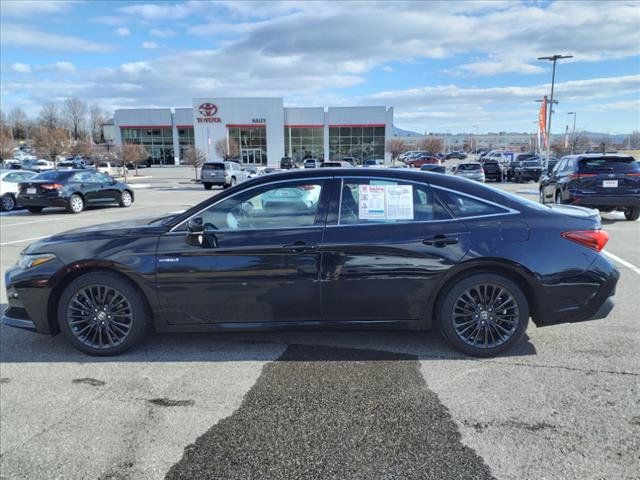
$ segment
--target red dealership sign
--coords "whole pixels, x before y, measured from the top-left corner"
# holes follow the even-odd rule
[[[220,123],[221,119],[215,116],[219,108],[213,103],[206,102],[201,104],[198,108],[198,112],[203,116],[196,119],[198,123]]]

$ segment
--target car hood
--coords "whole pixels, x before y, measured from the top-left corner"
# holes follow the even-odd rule
[[[46,252],[48,247],[54,244],[112,238],[120,238],[126,236],[148,236],[159,235],[167,231],[169,227],[157,221],[159,217],[150,217],[123,221],[104,223],[82,228],[65,231],[45,238],[31,244],[23,252],[28,254]]]

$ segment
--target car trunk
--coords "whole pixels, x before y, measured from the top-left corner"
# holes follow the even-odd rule
[[[555,212],[571,217],[580,228],[585,229],[591,229],[596,230],[601,228],[601,218],[598,210],[583,207],[568,205],[556,204],[552,204],[547,206]],[[570,225],[568,221],[568,227]]]
[[[574,176],[578,183],[578,189],[584,192],[594,193],[600,195],[616,195],[633,193],[640,194],[640,167],[636,161],[631,157],[599,157],[595,158],[588,158],[579,160],[578,171]]]
[[[28,197],[37,197],[48,196],[52,192],[59,190],[55,188],[43,188],[43,186],[53,185],[55,184],[60,185],[60,181],[52,180],[40,180],[38,181],[31,181],[23,182],[19,184],[19,191],[21,195]]]

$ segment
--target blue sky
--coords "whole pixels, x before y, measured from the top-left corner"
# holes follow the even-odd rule
[[[534,131],[538,105],[533,101],[549,91],[551,65],[535,58],[556,53],[575,55],[558,65],[555,132],[563,131],[571,111],[578,111],[578,129],[622,134],[640,127],[640,9],[637,2],[399,2],[208,2],[1,1],[1,101],[3,112],[19,106],[35,118],[42,104],[62,102],[66,96],[75,96],[110,111],[118,108],[190,106],[192,97],[217,96],[283,96],[289,106],[387,105],[395,107],[395,125],[422,132],[501,131]]]

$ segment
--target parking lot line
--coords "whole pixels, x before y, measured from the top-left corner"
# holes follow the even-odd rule
[[[0,243],[0,246],[2,246],[19,243],[42,239],[50,236],[52,235],[44,235],[46,236],[42,236],[24,239],[11,241],[2,243]]]
[[[613,254],[605,250],[601,251],[607,256],[613,260],[630,269],[636,273],[640,275],[640,268]]]

